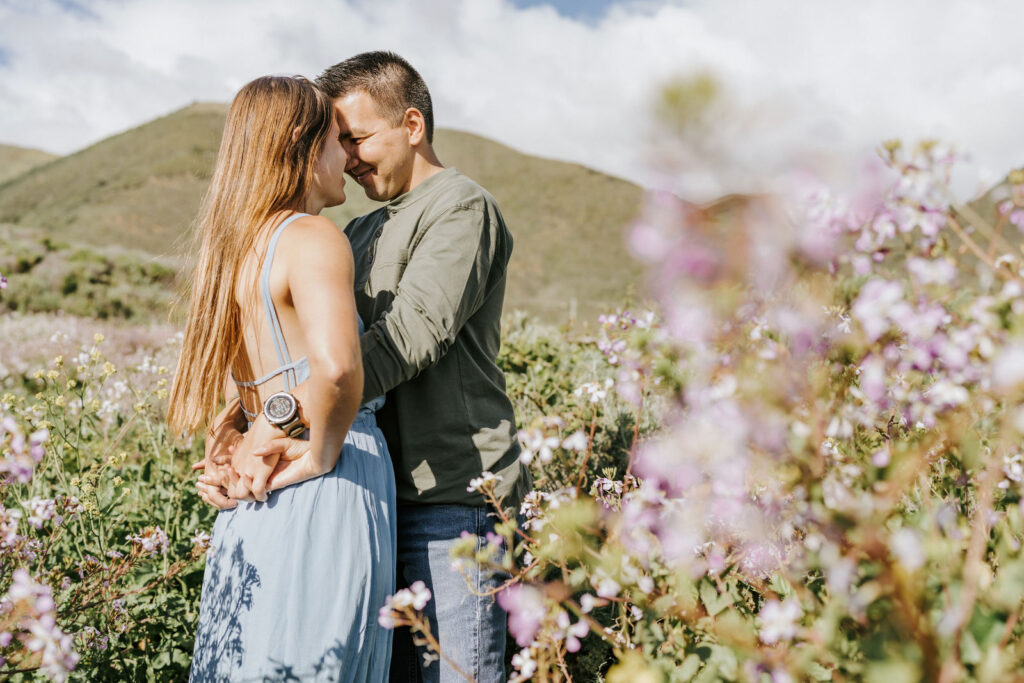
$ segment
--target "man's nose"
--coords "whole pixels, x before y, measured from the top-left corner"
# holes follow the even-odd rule
[[[356,166],[359,162],[357,146],[347,141],[343,146],[347,156],[347,160],[345,168],[346,171],[350,170]]]

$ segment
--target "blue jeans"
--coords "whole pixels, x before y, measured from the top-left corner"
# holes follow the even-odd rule
[[[486,532],[493,531],[497,520],[489,508],[451,505],[399,506],[397,510],[398,541],[397,580],[399,590],[421,579],[431,591],[432,597],[424,612],[443,652],[479,683],[497,683],[505,681],[504,657],[506,634],[506,615],[493,596],[478,597],[471,592],[462,573],[452,567],[451,549],[465,530],[476,536],[478,549],[486,545]],[[414,646],[408,627],[395,630],[390,676],[391,683],[461,683],[465,680],[442,659],[423,666],[423,655],[428,649]],[[502,572],[481,571],[474,563],[467,563],[472,586],[479,594],[501,585],[509,576]]]

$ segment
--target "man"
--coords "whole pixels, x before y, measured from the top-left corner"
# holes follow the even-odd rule
[[[433,150],[433,116],[430,94],[421,77],[405,60],[390,52],[367,52],[328,68],[316,82],[333,99],[349,160],[347,171],[372,199],[389,204],[351,222],[346,228],[356,262],[356,302],[367,328],[361,339],[364,368],[364,401],[386,394],[386,403],[377,415],[394,463],[398,495],[398,587],[422,579],[434,594],[425,612],[444,652],[482,683],[504,680],[505,615],[491,597],[480,597],[469,591],[462,575],[451,567],[450,549],[468,531],[482,548],[496,520],[480,495],[466,491],[470,480],[489,470],[503,477],[497,493],[515,510],[529,485],[527,471],[519,464],[514,415],[496,359],[500,344],[500,320],[512,241],[493,196],[453,168],[444,168]],[[396,633],[391,680],[461,681],[444,661],[424,665],[422,651],[413,653],[409,634]],[[476,571],[471,578],[475,593],[484,593],[501,584],[502,576]],[[294,392],[301,404],[301,387]]]

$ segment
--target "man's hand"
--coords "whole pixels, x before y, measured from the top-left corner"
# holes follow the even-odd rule
[[[204,459],[192,465],[192,470],[204,470],[199,476],[196,484],[200,497],[207,503],[221,510],[231,509],[237,506],[238,501],[227,497],[227,488],[231,481],[233,474],[230,470],[230,465],[218,465]]]
[[[259,501],[265,501],[267,497],[267,481],[278,462],[281,454],[277,451],[268,451],[266,455],[254,452],[260,447],[272,441],[283,437],[281,430],[268,422],[262,412],[253,423],[242,439],[237,442],[232,450],[231,466],[240,477],[226,488],[230,498],[245,498],[251,496]]]
[[[227,488],[239,478],[230,468],[231,453],[238,443],[242,441],[243,435],[240,430],[241,422],[244,417],[238,400],[235,398],[227,403],[225,407],[216,417],[207,433],[204,458],[191,466],[194,471],[202,470],[197,481],[197,489],[202,499],[209,504],[222,510],[236,507],[238,502],[227,497]]]

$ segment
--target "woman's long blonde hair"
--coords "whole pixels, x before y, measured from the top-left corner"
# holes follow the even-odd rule
[[[212,180],[194,224],[195,238],[200,250],[192,286],[184,295],[191,298],[181,354],[171,391],[168,420],[174,433],[191,433],[213,420],[229,368],[241,379],[252,379],[243,339],[243,310],[236,299],[242,263],[262,232],[268,230],[271,217],[278,212],[302,210],[313,179],[315,166],[331,126],[333,111],[329,98],[305,78],[268,76],[254,80],[243,87],[235,97],[229,110]],[[256,282],[244,283],[242,291],[256,291]]]

